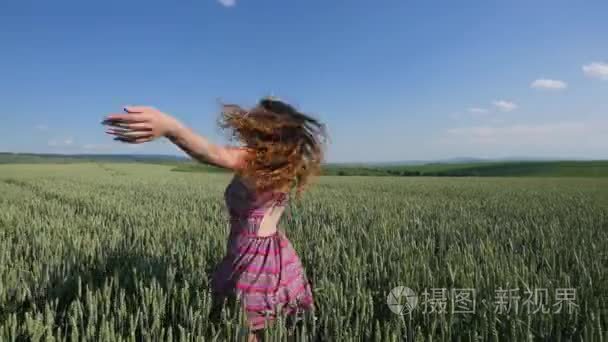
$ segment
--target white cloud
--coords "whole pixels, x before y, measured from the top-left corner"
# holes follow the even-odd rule
[[[95,151],[107,151],[111,150],[113,146],[109,144],[86,144],[82,146],[84,150]]]
[[[222,6],[227,7],[234,7],[236,4],[236,0],[218,0],[218,1]]]
[[[48,126],[44,124],[39,124],[34,127],[34,128],[39,131],[48,131]]]
[[[470,107],[466,110],[472,117],[485,120],[491,117],[491,112],[488,108],[480,107]],[[505,112],[509,112],[514,110],[518,108],[517,104],[513,102],[505,100],[497,100],[491,103],[499,110]],[[459,120],[466,116],[459,112],[454,112],[449,114],[449,117],[454,120]]]
[[[537,89],[558,90],[566,89],[567,87],[567,83],[563,81],[559,80],[547,79],[537,79],[531,83],[530,87]]]
[[[504,100],[498,100],[493,102],[493,105],[499,109],[501,111],[505,112],[509,112],[514,110],[518,108],[517,104],[513,102]]]
[[[534,147],[541,146],[554,148],[569,147],[580,147],[587,146],[595,148],[608,148],[608,139],[603,138],[608,134],[608,120],[589,120],[587,121],[566,121],[550,123],[499,125],[488,125],[452,128],[447,130],[443,142],[460,142],[475,145],[490,145],[504,147],[523,146]]]
[[[69,137],[61,139],[52,139],[47,142],[48,146],[53,147],[62,147],[71,146],[74,142],[73,138]]]
[[[473,108],[469,108],[468,111],[473,114],[484,114],[488,112],[488,110],[484,108],[472,107]]]
[[[598,78],[602,80],[608,80],[608,63],[598,62],[594,62],[583,66],[582,69],[585,75],[592,78]]]

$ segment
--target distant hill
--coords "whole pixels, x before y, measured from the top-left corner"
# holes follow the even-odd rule
[[[191,159],[179,156],[168,155],[124,154],[47,154],[25,153],[14,153],[0,152],[0,164],[11,163],[69,163],[89,161],[120,162],[138,162],[161,163],[167,163],[186,162]]]
[[[516,177],[608,177],[608,161],[518,161],[514,162],[489,162],[467,163],[430,163],[418,165],[383,166],[359,164],[327,164],[322,167],[322,175],[345,176],[436,176],[463,177],[467,176],[482,177],[501,177],[505,176]],[[172,171],[189,172],[224,172],[220,169],[200,164],[191,163],[177,166]]]
[[[322,172],[327,175],[339,175],[343,176],[356,175],[383,176],[475,176],[479,177],[522,176],[549,177],[608,177],[608,161],[515,161],[493,162],[453,163],[429,163],[421,165],[377,166],[365,166],[349,167],[333,165],[327,165]]]
[[[459,157],[443,159],[431,160],[427,159],[423,160],[408,160],[385,162],[355,163],[356,162],[348,163],[349,162],[341,163],[331,163],[327,165],[344,166],[395,166],[441,164],[460,164],[483,163],[512,162],[524,162],[569,161],[591,161],[591,159],[569,158],[549,158],[520,156],[510,156],[512,157],[494,158]]]
[[[573,160],[548,161],[544,160],[523,160],[526,158],[508,158],[497,160],[461,157],[435,161],[408,161],[389,163],[329,163],[322,166],[322,175],[355,176],[450,176],[454,177],[465,176],[485,177],[490,176],[498,177],[504,176],[565,177],[608,177],[608,160],[591,161]],[[194,162],[189,158],[171,155],[113,154],[87,154],[73,155],[51,154],[15,153],[0,153],[0,164],[13,163],[66,163],[89,162],[132,162],[174,165],[173,171],[188,172],[222,172],[225,170]]]

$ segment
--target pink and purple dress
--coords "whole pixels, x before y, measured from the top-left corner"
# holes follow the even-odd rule
[[[249,325],[252,330],[259,330],[275,319],[277,314],[298,315],[314,307],[312,292],[299,257],[290,242],[282,231],[277,229],[269,236],[259,236],[258,232],[263,218],[272,206],[285,206],[288,200],[288,194],[275,192],[258,195],[252,193],[242,182],[235,178],[226,189],[225,199],[230,215],[230,231],[226,255],[217,267],[212,277],[212,289],[215,299],[220,299],[233,296],[239,299],[246,313]]]

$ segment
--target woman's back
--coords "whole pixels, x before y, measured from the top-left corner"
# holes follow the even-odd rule
[[[277,232],[277,225],[281,218],[288,201],[288,194],[284,192],[270,191],[260,194],[258,194],[251,190],[240,177],[236,176],[227,187],[225,193],[225,199],[229,212],[231,220],[231,229],[232,233],[245,234],[258,237],[270,236]]]

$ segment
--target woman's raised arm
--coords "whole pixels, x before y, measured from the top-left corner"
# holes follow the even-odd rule
[[[193,158],[203,163],[234,170],[239,169],[243,164],[247,153],[246,149],[218,145],[211,142],[203,136],[197,134],[173,117],[154,108],[137,106],[124,108],[127,113],[107,115],[103,123],[110,126],[106,133],[117,136],[116,140],[136,144],[148,142],[160,137],[165,137]]]

